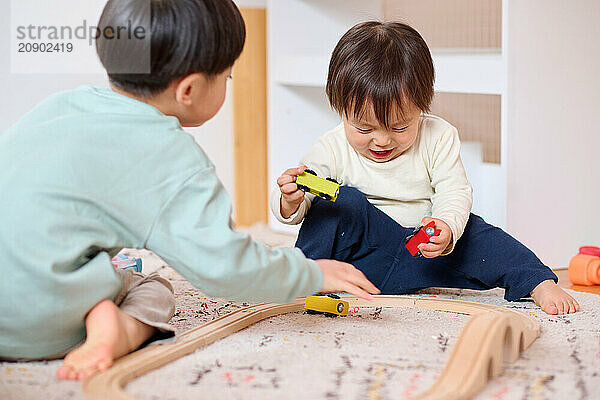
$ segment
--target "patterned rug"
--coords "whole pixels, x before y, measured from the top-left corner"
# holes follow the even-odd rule
[[[329,399],[409,399],[430,387],[440,372],[468,316],[414,308],[372,308],[351,309],[348,316],[332,318],[302,313],[287,314],[263,321],[137,379],[127,386],[127,392],[142,399]],[[473,398],[479,400],[516,399],[600,399],[600,314],[600,296],[569,291],[580,302],[581,312],[566,316],[548,316],[530,301],[508,303],[502,299],[503,290],[482,291],[429,289],[414,296],[469,300],[499,305],[520,310],[536,317],[542,325],[542,334],[515,364],[506,364],[504,373]],[[79,382],[58,382],[53,376],[61,361],[22,363],[0,363],[0,399],[84,399]],[[172,269],[149,257],[144,259],[145,265],[171,280],[176,291],[177,311],[171,322],[179,333],[210,321],[248,304],[231,302],[204,296]]]

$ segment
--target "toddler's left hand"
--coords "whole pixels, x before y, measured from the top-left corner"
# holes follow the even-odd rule
[[[449,226],[443,221],[439,219],[428,217],[424,217],[421,222],[421,227],[432,221],[435,221],[435,228],[441,230],[440,234],[436,236],[432,236],[429,243],[424,243],[418,246],[418,248],[423,256],[427,258],[434,258],[440,255],[445,250],[452,240],[452,232]]]

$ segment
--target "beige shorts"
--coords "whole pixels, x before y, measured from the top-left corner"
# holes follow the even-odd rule
[[[140,321],[157,329],[157,333],[145,343],[174,336],[174,328],[167,323],[173,315],[175,310],[175,300],[172,287],[169,281],[155,273],[147,275],[129,270],[116,269],[122,281],[122,287],[113,302],[124,312]],[[82,342],[62,352],[41,358],[0,358],[3,361],[27,361],[60,359],[83,343]]]

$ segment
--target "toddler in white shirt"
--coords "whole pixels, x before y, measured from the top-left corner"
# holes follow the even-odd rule
[[[372,21],[356,25],[342,37],[334,50],[330,63],[326,91],[331,105],[342,117],[344,123],[322,136],[302,159],[300,167],[287,169],[277,180],[278,189],[273,191],[270,203],[272,212],[282,223],[295,224],[303,222],[296,245],[311,259],[330,258],[350,263],[360,270],[385,294],[401,294],[432,286],[476,289],[505,288],[505,299],[513,301],[531,295],[536,303],[548,314],[574,313],[580,308],[577,302],[557,285],[557,276],[522,244],[505,232],[471,213],[472,191],[460,159],[460,143],[457,130],[443,119],[427,114],[433,95],[434,69],[429,49],[419,33],[407,25],[395,22],[385,23]],[[307,167],[323,177],[331,177],[342,185],[336,202],[326,201],[298,189],[295,180]],[[425,225],[432,221],[440,232],[418,248],[423,257],[413,258],[404,245],[404,240],[416,227]]]

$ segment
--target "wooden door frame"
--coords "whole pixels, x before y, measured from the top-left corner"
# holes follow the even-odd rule
[[[268,160],[267,137],[267,60],[266,37],[266,8],[240,8],[241,13],[245,21],[247,34],[244,50],[233,68],[233,124],[234,146],[234,183],[235,187],[234,216],[237,226],[249,226],[259,222],[268,223],[268,189],[267,176]]]

